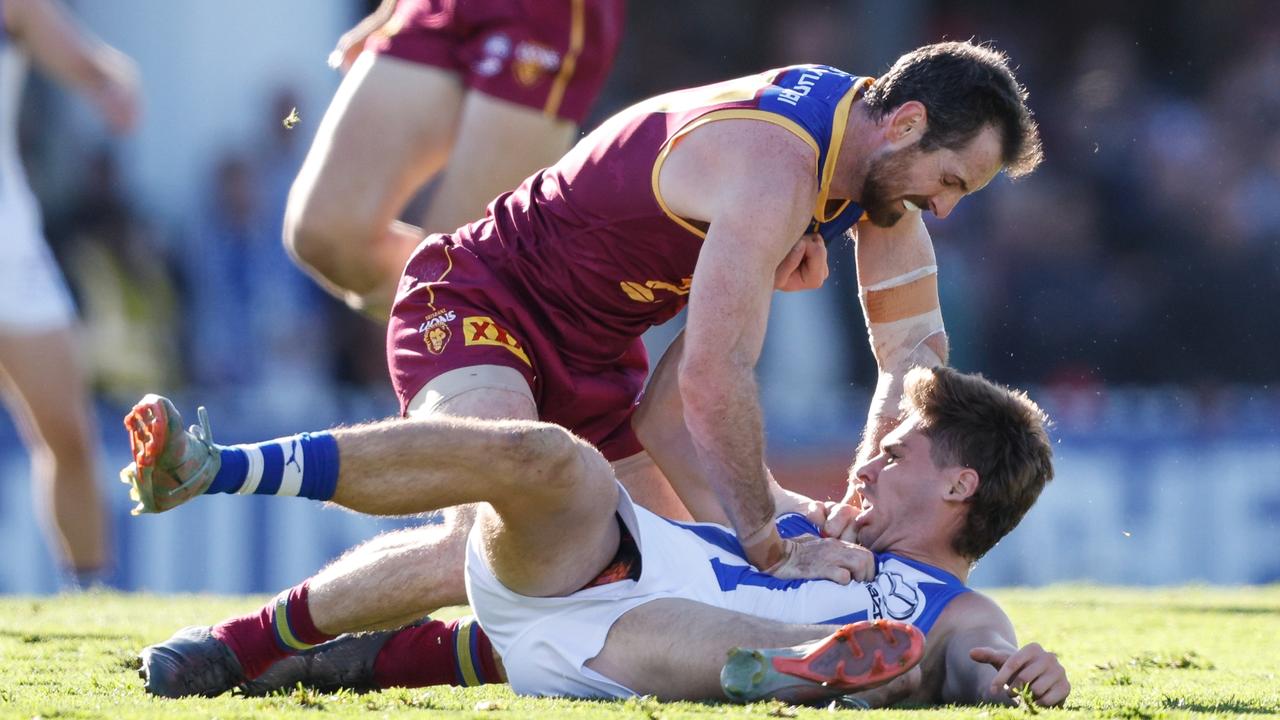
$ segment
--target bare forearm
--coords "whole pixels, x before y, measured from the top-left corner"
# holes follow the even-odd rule
[[[884,436],[895,426],[898,420],[904,380],[908,370],[917,365],[929,367],[947,364],[948,344],[942,320],[936,282],[936,261],[928,234],[917,218],[892,231],[870,227],[860,227],[856,250],[861,305],[868,327],[870,344],[877,363],[878,377],[858,455],[859,463],[874,454]]]
[[[712,374],[702,371],[682,372],[681,391],[685,409],[684,416],[705,477],[739,536],[744,539],[772,522],[775,508],[763,459],[763,425],[752,368],[729,365]]]
[[[679,362],[683,351],[684,337],[683,331],[669,347],[655,368],[641,402],[632,418],[633,429],[641,443],[672,486],[681,501],[697,521],[730,524],[717,496],[706,481],[696,448],[685,421],[683,404],[680,395],[678,376]]]

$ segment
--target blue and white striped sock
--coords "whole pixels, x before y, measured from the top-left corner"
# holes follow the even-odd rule
[[[336,439],[328,432],[304,433],[261,443],[219,447],[221,454],[221,467],[205,494],[222,493],[296,496],[325,501],[331,499],[335,491],[339,472],[339,455]]]

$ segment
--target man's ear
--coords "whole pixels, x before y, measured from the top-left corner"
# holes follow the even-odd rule
[[[904,103],[895,109],[884,118],[884,129],[886,140],[897,147],[905,147],[918,142],[927,130],[927,111],[924,105],[918,101],[912,100]]]
[[[948,484],[944,493],[944,499],[951,501],[964,502],[975,495],[980,483],[980,479],[976,471],[971,468],[961,467],[953,471],[948,478]]]

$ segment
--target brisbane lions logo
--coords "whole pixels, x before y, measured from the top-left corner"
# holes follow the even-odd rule
[[[920,605],[920,599],[917,589],[908,584],[900,574],[888,570],[877,575],[874,583],[867,587],[874,603],[873,617],[878,618],[887,617],[896,620],[907,620],[915,615]]]
[[[422,334],[428,350],[432,353],[437,355],[443,352],[452,336],[452,332],[448,324],[456,320],[456,314],[451,310],[437,310],[429,315],[419,326],[419,330]]]

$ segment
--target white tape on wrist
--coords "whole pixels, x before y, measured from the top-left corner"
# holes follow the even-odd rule
[[[937,265],[930,265],[913,270],[909,272],[862,288],[863,292],[886,290],[892,288],[907,284],[931,274],[936,274],[938,270]]]

